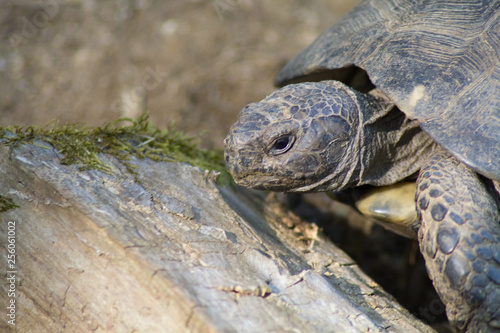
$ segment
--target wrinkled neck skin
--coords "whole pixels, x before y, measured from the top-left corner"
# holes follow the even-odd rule
[[[400,111],[396,108],[390,109],[387,114],[381,117],[374,117],[372,110],[367,108],[363,115],[363,136],[364,146],[360,149],[363,162],[360,167],[359,178],[359,185],[367,184],[372,185],[388,185],[397,182],[406,178],[417,172],[421,167],[435,146],[434,142],[420,127],[418,121],[409,119]]]
[[[419,126],[418,121],[409,119],[392,104],[379,97],[381,93],[374,90],[373,95],[355,94],[359,106],[357,111],[358,115],[358,126],[356,137],[352,139],[350,145],[334,173],[315,183],[304,187],[295,189],[296,192],[321,191],[339,191],[356,186],[365,185],[381,186],[396,183],[416,173],[421,167],[426,158],[432,151],[436,144]]]

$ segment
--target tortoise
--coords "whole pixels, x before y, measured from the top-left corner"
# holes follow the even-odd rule
[[[346,15],[288,63],[276,76],[275,84],[282,87],[260,102],[246,105],[225,140],[226,167],[238,184],[255,189],[288,192],[340,191],[359,186],[385,186],[416,177],[415,206],[418,218],[414,227],[430,278],[444,303],[449,320],[459,331],[500,331],[500,12],[500,1],[458,1],[366,0]]]

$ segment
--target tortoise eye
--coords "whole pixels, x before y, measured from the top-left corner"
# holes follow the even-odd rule
[[[290,149],[293,145],[295,141],[295,136],[291,135],[287,135],[277,138],[271,145],[269,151],[268,151],[270,155],[278,155],[284,153]]]

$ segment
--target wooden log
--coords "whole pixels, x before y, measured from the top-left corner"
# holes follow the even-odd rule
[[[355,263],[312,225],[305,223],[261,193],[215,184],[214,175],[186,164],[134,159],[130,162],[138,167],[134,176],[112,156],[100,156],[112,169],[111,175],[97,170],[79,171],[77,165],[60,165],[61,155],[45,143],[33,144],[24,144],[14,149],[0,145],[0,195],[12,199],[17,207],[1,213],[0,236],[1,249],[7,249],[8,237],[14,231],[16,261],[12,267],[7,267],[7,252],[2,252],[2,276],[15,276],[14,297],[9,297],[9,282],[0,284],[2,307],[0,331],[39,332],[366,332],[429,332],[433,330],[414,318],[379,286],[363,273]],[[14,320],[6,307],[15,301]]]

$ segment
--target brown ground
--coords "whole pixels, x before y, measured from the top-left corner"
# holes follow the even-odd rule
[[[102,125],[121,117],[136,117],[146,109],[150,111],[152,121],[162,129],[172,122],[193,136],[204,131],[202,146],[222,148],[222,140],[244,105],[261,99],[273,91],[272,80],[275,73],[294,55],[358,2],[346,0],[315,1],[295,0],[168,0],[119,0],[107,1],[85,0],[9,0],[0,13],[0,125],[44,125],[53,119],[64,122],[83,122],[89,125]],[[438,320],[434,314],[444,314],[429,286],[422,263],[413,264],[413,260],[419,260],[410,242],[377,228],[368,236],[351,236],[358,231],[345,232],[342,227],[329,231],[336,242],[342,244],[360,265],[413,312],[431,313],[430,323]],[[323,223],[332,217],[317,210],[309,219]]]
[[[63,122],[84,122],[91,125],[101,125],[120,117],[135,117],[145,109],[151,111],[151,119],[161,128],[174,121],[181,128],[192,134],[209,131],[203,138],[204,147],[221,147],[223,139],[239,110],[247,103],[260,100],[273,91],[272,78],[283,64],[333,22],[356,4],[353,0],[320,1],[190,0],[123,0],[107,1],[77,0],[44,0],[45,6],[40,6],[37,0],[10,1],[0,14],[0,92],[0,124],[43,125],[53,119]]]

